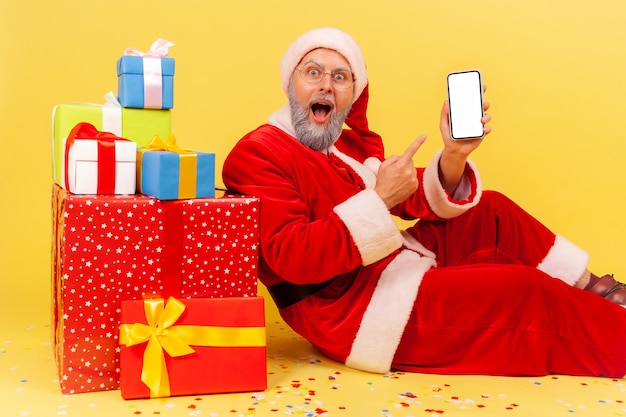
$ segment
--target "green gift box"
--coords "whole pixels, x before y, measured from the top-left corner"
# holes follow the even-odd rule
[[[52,113],[52,130],[53,176],[55,183],[64,186],[64,167],[65,145],[66,139],[71,130],[79,123],[86,122],[95,126],[98,130],[112,133],[116,135],[136,142],[138,148],[147,145],[155,135],[167,137],[171,134],[171,110],[162,110],[123,108],[119,104],[112,92],[104,96],[107,100],[106,104],[83,103],[65,103],[55,106]]]

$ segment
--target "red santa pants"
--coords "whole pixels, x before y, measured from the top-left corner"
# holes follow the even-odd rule
[[[544,259],[554,244],[555,234],[516,204],[502,194],[492,191],[484,192],[478,205],[458,217],[445,221],[420,221],[408,231],[429,249],[436,253],[438,266],[456,266],[480,263],[517,264],[535,267]]]
[[[479,205],[455,219],[445,222],[419,222],[410,232],[437,254],[439,265],[425,274],[414,307],[393,363],[395,369],[429,373],[509,375],[544,375],[550,373],[623,377],[626,373],[626,309],[589,292],[575,288],[535,268],[550,249],[555,235],[509,200],[497,193],[485,193]]]

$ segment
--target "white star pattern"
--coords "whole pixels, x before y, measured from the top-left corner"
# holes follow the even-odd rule
[[[182,298],[213,297],[251,297],[257,294],[257,279],[258,199],[249,197],[229,197],[205,199],[162,201],[142,195],[125,196],[121,195],[83,196],[67,194],[55,185],[53,213],[56,219],[54,227],[53,268],[56,283],[53,293],[55,304],[55,354],[59,368],[63,393],[107,390],[119,388],[119,333],[121,302],[125,300],[140,299],[149,294],[171,295]]]

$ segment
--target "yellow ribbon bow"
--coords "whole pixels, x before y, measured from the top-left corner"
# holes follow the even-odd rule
[[[189,345],[226,347],[233,346],[265,346],[265,327],[229,327],[186,325],[173,325],[183,313],[186,307],[182,302],[170,296],[165,306],[163,299],[152,299],[144,300],[144,309],[147,323],[122,324],[120,330],[120,344],[128,347],[147,342],[143,357],[141,380],[150,390],[150,398],[170,396],[170,389],[169,378],[164,353],[164,349],[172,358],[191,354],[196,351]]]
[[[151,141],[142,149],[147,150],[157,150],[168,151],[177,153],[182,154],[191,154],[195,153],[194,151],[187,149],[179,147],[176,143],[176,139],[174,135],[170,135],[165,142],[159,135],[155,135]]]

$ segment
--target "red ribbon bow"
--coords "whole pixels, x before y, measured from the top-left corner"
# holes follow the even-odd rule
[[[67,189],[69,189],[68,163],[69,157],[69,151],[75,140],[97,140],[98,144],[98,169],[97,194],[115,194],[116,165],[115,142],[120,140],[129,141],[129,139],[122,138],[117,136],[112,133],[98,131],[96,127],[89,123],[81,122],[76,125],[71,131],[67,138],[65,149],[65,184]]]

